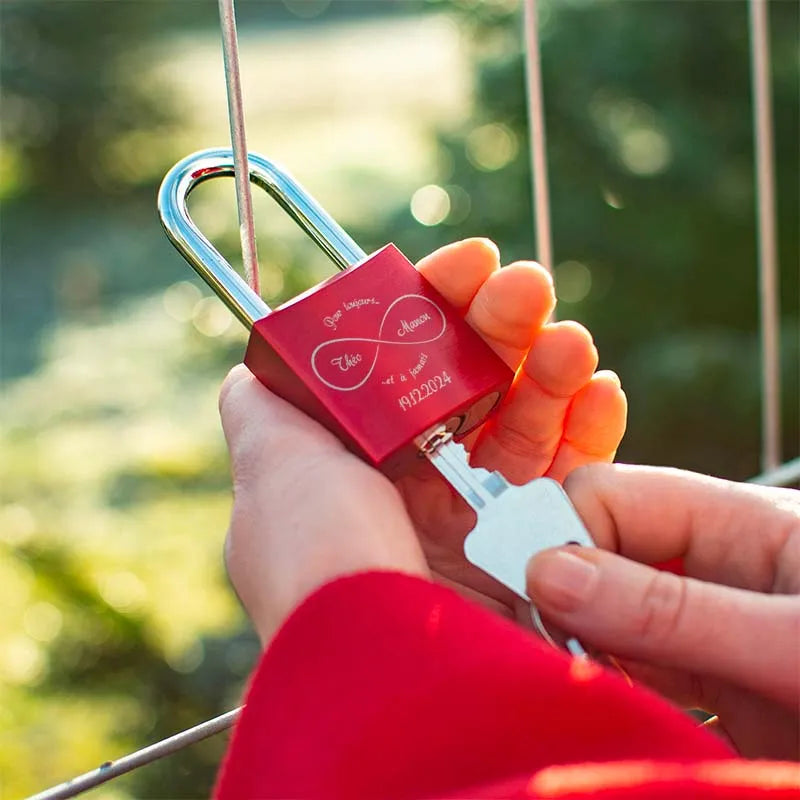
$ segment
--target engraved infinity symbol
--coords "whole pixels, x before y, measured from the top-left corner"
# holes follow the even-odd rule
[[[442,337],[446,329],[446,317],[437,304],[425,296],[417,294],[408,294],[399,297],[390,304],[382,318],[376,338],[358,337],[345,337],[328,340],[318,345],[311,354],[311,367],[318,379],[329,388],[341,391],[352,391],[364,385],[376,368],[381,346],[390,345],[419,345],[433,342]],[[384,329],[388,327],[390,315],[397,319],[396,338],[384,338]],[[364,345],[375,345],[371,362],[364,358]],[[363,369],[365,374],[351,386],[346,378],[357,379]]]

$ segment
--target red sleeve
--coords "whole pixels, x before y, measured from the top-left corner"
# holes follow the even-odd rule
[[[758,765],[758,776],[713,735],[697,727],[688,716],[642,688],[632,688],[616,674],[553,650],[533,635],[431,583],[395,573],[366,573],[338,580],[320,589],[297,609],[262,656],[214,792],[218,800],[253,798],[486,798],[490,797],[565,798],[799,798],[800,777],[794,765]]]

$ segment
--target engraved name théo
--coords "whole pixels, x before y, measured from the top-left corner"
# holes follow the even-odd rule
[[[331,360],[331,364],[338,367],[344,373],[361,362],[362,358],[361,354],[345,354],[332,359]]]

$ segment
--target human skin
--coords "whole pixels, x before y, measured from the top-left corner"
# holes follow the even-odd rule
[[[337,575],[369,568],[394,568],[433,577],[509,617],[522,605],[515,596],[465,560],[462,540],[474,524],[474,513],[427,462],[421,460],[419,472],[393,484],[347,452],[330,433],[265,390],[241,365],[231,372],[221,390],[220,409],[232,459],[235,500],[227,545],[227,564],[234,583],[264,642],[306,594]],[[497,246],[485,239],[470,239],[442,248],[421,261],[416,267],[517,374],[510,392],[493,418],[466,441],[473,463],[500,471],[517,484],[545,474],[560,480],[581,463],[612,460],[625,428],[626,401],[615,373],[597,370],[598,356],[589,332],[575,322],[548,323],[555,301],[551,277],[540,265],[522,261],[501,268]],[[266,497],[277,500],[267,511]]]
[[[729,738],[745,756],[797,757],[800,546],[800,511],[796,493],[734,484],[688,473],[602,464],[612,460],[625,427],[625,399],[614,373],[596,372],[597,354],[587,331],[574,323],[546,323],[553,304],[552,284],[543,268],[525,262],[500,269],[496,248],[484,240],[468,240],[437,251],[417,266],[517,373],[511,392],[496,416],[468,441],[473,463],[499,470],[517,484],[544,474],[566,482],[566,489],[601,550],[549,551],[533,558],[528,571],[528,591],[545,617],[604,652],[621,655],[630,674],[676,700],[718,713]],[[222,420],[231,455],[235,497],[225,556],[231,579],[264,644],[298,604],[321,585],[343,575],[384,568],[435,579],[508,617],[528,608],[463,558],[463,538],[474,523],[474,514],[424,461],[418,474],[394,484],[346,451],[339,441],[318,424],[265,389],[243,366],[230,372],[219,395]],[[645,565],[682,556],[688,579],[660,573]]]
[[[737,750],[751,757],[800,758],[800,491],[740,484],[677,470],[617,465],[597,465],[580,468],[568,477],[565,488],[597,544],[598,550],[569,548],[539,554],[528,564],[528,593],[545,617],[580,637],[583,642],[620,657],[629,673],[685,706],[703,708],[719,716],[720,725]],[[679,577],[648,565],[680,558],[686,576]]]

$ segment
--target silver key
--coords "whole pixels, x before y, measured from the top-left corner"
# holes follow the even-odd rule
[[[417,440],[417,445],[433,465],[474,510],[478,517],[477,523],[467,536],[464,547],[466,559],[529,603],[526,587],[525,569],[530,558],[544,549],[570,544],[593,547],[594,543],[562,487],[553,479],[539,478],[521,486],[512,485],[499,473],[471,467],[463,447],[452,440],[452,436],[443,426]],[[532,620],[539,631],[550,643],[554,641],[532,605]],[[565,647],[575,655],[586,655],[585,650],[575,638],[567,638]]]

